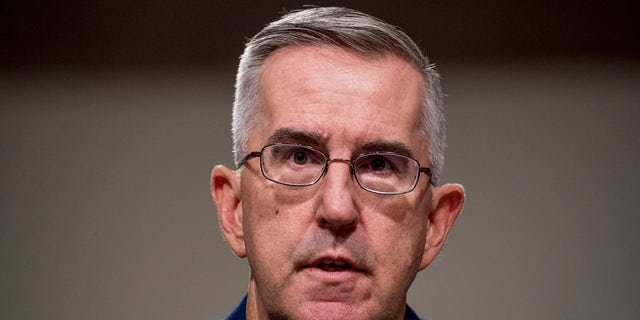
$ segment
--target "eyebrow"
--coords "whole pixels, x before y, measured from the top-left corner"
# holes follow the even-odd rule
[[[268,144],[279,143],[288,143],[305,145],[314,147],[318,147],[326,144],[328,139],[320,133],[301,130],[290,128],[279,128],[268,138],[267,142]]]
[[[329,138],[319,133],[306,131],[287,127],[278,129],[267,139],[267,144],[284,143],[299,144],[324,149]],[[368,141],[356,147],[354,154],[362,154],[380,152],[388,152],[410,157],[414,157],[408,145],[400,141],[372,140],[373,141]]]
[[[358,148],[360,154],[379,152],[389,152],[401,155],[408,157],[413,157],[411,150],[408,145],[402,142],[398,141],[375,140],[373,141],[368,141]]]

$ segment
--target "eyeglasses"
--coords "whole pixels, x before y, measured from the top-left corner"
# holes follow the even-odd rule
[[[283,185],[300,187],[314,185],[325,175],[331,162],[342,162],[350,165],[350,173],[362,189],[373,193],[387,195],[404,194],[412,191],[416,186],[421,172],[425,173],[432,184],[430,167],[421,167],[418,161],[410,157],[388,152],[378,152],[359,155],[354,160],[342,159],[331,159],[323,153],[310,147],[296,144],[278,144],[265,145],[260,152],[249,152],[237,166],[242,167],[249,160],[257,157],[261,158],[260,164],[261,172],[266,179]]]

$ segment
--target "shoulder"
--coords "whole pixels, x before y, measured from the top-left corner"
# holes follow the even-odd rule
[[[226,320],[246,320],[246,303],[247,297],[245,296],[237,307],[233,310],[231,314],[224,319]]]
[[[410,308],[407,304],[405,312],[404,320],[423,320]]]

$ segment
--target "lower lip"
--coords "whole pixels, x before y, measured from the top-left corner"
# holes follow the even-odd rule
[[[322,282],[335,283],[346,282],[354,280],[362,274],[354,269],[348,269],[336,271],[326,271],[322,269],[314,267],[305,268],[305,272],[311,277]]]

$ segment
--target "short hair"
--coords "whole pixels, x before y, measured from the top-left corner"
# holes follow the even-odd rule
[[[337,7],[315,7],[287,13],[280,19],[269,24],[246,43],[245,49],[241,57],[236,78],[232,125],[233,149],[236,164],[240,163],[245,154],[251,129],[259,120],[258,106],[260,86],[261,68],[266,59],[279,49],[287,47],[298,46],[328,45],[346,49],[366,58],[374,58],[392,54],[414,66],[422,75],[424,82],[424,98],[421,116],[423,125],[421,132],[427,140],[432,172],[432,183],[437,183],[444,161],[444,150],[446,146],[445,122],[443,112],[442,92],[440,86],[440,76],[428,59],[412,39],[400,29],[379,19],[355,10]]]

